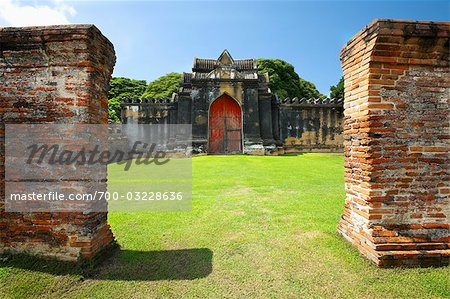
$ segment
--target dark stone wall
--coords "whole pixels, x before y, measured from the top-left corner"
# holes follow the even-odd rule
[[[267,95],[261,95],[259,99],[259,109],[260,131],[260,135],[263,140],[263,145],[273,145],[275,142],[273,134],[272,110],[271,95],[269,94]]]
[[[226,49],[217,59],[195,59],[192,73],[184,73],[179,91],[174,102],[177,113],[176,122],[182,124],[192,124],[192,143],[194,152],[207,152],[208,148],[209,128],[209,107],[214,100],[225,94],[237,101],[242,109],[243,153],[255,155],[274,155],[283,153],[285,149],[289,151],[343,151],[342,126],[342,118],[343,102],[332,99],[315,99],[307,100],[294,98],[281,101],[270,91],[270,82],[268,73],[260,74],[255,59],[234,60]],[[170,109],[167,107],[157,108],[158,112],[148,116],[147,108],[141,107],[141,112],[128,108],[126,103],[123,108],[133,117],[141,119],[136,122],[161,123],[166,114],[162,113],[160,109]],[[174,123],[174,118],[170,118],[170,123]],[[146,105],[155,105],[153,102]]]
[[[125,99],[125,101],[122,105],[122,112],[121,114],[123,124],[168,124],[177,123],[178,115],[178,103],[173,99]]]
[[[220,95],[220,92],[218,84],[216,84],[212,83],[206,83],[193,87],[190,96],[192,100],[192,110],[190,111],[191,115],[192,131],[193,144],[194,148],[198,148],[202,151],[206,150],[208,145],[208,126],[209,118],[208,120],[209,109],[210,103]]]
[[[291,152],[318,152],[322,151],[327,152],[339,152],[343,151],[343,108],[342,101],[330,100],[331,99],[321,100],[308,100],[301,103],[296,99],[292,104],[288,98],[280,106],[280,138],[286,151]]]
[[[226,49],[218,60],[208,59],[195,59],[192,73],[184,73],[180,88],[177,95],[173,99],[173,108],[163,106],[159,104],[160,100],[142,104],[153,106],[153,108],[140,107],[138,112],[135,108],[131,109],[127,103],[123,107],[130,117],[140,119],[133,122],[152,123],[164,123],[168,120],[167,113],[161,112],[165,109],[176,109],[177,118],[170,118],[169,123],[192,124],[192,143],[194,152],[207,152],[209,144],[209,108],[214,100],[225,94],[237,101],[242,109],[243,153],[255,155],[279,154],[283,153],[285,149],[289,151],[327,151],[331,152],[343,150],[342,126],[343,116],[343,101],[338,101],[334,99],[287,99],[280,101],[277,96],[271,93],[269,75],[258,73],[255,60],[233,60]]]
[[[244,149],[251,149],[253,154],[264,154],[268,147],[274,148],[282,146],[286,152],[343,152],[343,105],[342,100],[334,99],[292,99],[286,99],[280,102],[275,96],[259,92],[257,86],[245,86],[242,92],[243,125],[244,141]],[[124,104],[122,116],[124,123],[149,123],[153,124],[192,123],[192,139],[194,150],[204,152],[208,148],[209,107],[212,102],[222,94],[219,83],[208,83],[194,88],[188,93],[181,93],[172,99],[152,99],[142,102],[138,99]]]
[[[260,127],[260,119],[258,97],[258,90],[257,86],[249,86],[244,88],[243,97],[243,101],[242,105],[243,109],[243,121],[244,143],[244,147],[249,147],[255,144],[262,144],[262,141]]]

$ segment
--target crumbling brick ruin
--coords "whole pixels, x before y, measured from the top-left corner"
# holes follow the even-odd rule
[[[339,226],[340,233],[379,266],[431,266],[448,265],[450,258],[450,179],[449,168],[450,116],[449,23],[376,20],[358,33],[342,50],[341,57],[345,80],[345,121],[344,128],[346,199],[345,208]],[[5,199],[4,125],[10,123],[107,123],[107,89],[115,59],[113,45],[92,25],[61,26],[0,29],[0,71],[1,129],[0,198]],[[333,129],[334,138],[339,138],[339,101],[308,102],[301,99],[278,101],[270,93],[264,78],[259,78],[253,65],[248,61],[235,63],[226,52],[218,63],[219,69],[207,74],[224,76],[225,85],[216,89],[211,100],[222,100],[221,105],[239,113],[238,103],[251,100],[254,110],[246,117],[258,125],[247,129],[251,137],[245,145],[254,150],[271,144],[263,142],[285,138],[312,147],[317,138],[332,149],[340,139],[328,140],[329,132],[314,124],[318,121]],[[6,213],[2,199],[0,203],[0,252],[33,253],[68,260],[91,259],[114,242],[105,213]],[[192,135],[201,143],[207,142],[207,106],[203,106],[202,115],[192,115],[190,97],[183,101],[130,102],[125,105],[125,115],[129,120],[186,123],[195,120],[198,130]],[[253,96],[242,99],[241,83],[229,81],[231,75],[243,78],[234,68],[244,62],[251,72],[248,92]],[[301,140],[294,133],[300,129],[304,132],[323,130],[321,134]],[[259,123],[261,114],[254,111],[265,111],[272,116]],[[199,80],[201,84],[214,86],[214,82]],[[238,127],[248,124],[236,118]],[[262,101],[258,100],[257,91],[260,86]],[[204,90],[193,95],[210,95]],[[276,119],[284,113],[285,122]],[[279,123],[287,128],[277,129]],[[260,125],[268,130],[260,130]]]
[[[433,266],[448,265],[450,257],[450,159],[449,152],[450,130],[450,88],[449,45],[450,23],[417,22],[411,21],[376,20],[353,37],[342,50],[341,57],[345,80],[345,175],[347,196],[343,215],[339,227],[340,233],[351,242],[366,256],[380,266]]]
[[[0,44],[1,156],[0,172],[1,176],[0,197],[0,252],[29,253],[55,257],[66,260],[92,259],[99,251],[113,243],[113,236],[108,226],[106,213],[62,213],[9,213],[4,210],[5,183],[4,152],[4,125],[10,123],[77,123],[98,124],[107,122],[107,96],[108,84],[115,61],[114,47],[94,25],[69,25],[60,26],[13,28],[0,28]],[[106,180],[106,168],[103,176]]]

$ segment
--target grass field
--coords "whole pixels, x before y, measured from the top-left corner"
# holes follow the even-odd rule
[[[46,263],[34,260],[6,261],[0,266],[0,297],[13,298],[35,297],[151,298],[157,297],[240,298],[252,297],[305,298],[450,298],[450,268],[426,269],[378,269],[363,258],[336,233],[336,228],[343,206],[344,194],[342,156],[331,154],[305,154],[296,156],[264,157],[240,156],[207,156],[193,158],[193,212],[175,213],[110,213],[109,220],[122,251],[95,271],[83,272],[60,263]]]

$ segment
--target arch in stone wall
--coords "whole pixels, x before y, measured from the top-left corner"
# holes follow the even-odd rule
[[[223,94],[210,103],[208,114],[208,153],[242,153],[243,143],[243,121],[242,108],[238,101],[227,93],[223,93]]]

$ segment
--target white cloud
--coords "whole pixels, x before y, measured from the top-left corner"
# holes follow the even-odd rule
[[[45,5],[13,0],[0,0],[0,19],[8,25],[11,26],[30,26],[49,25],[70,24],[69,17],[75,15],[76,12],[74,8],[60,0],[54,0],[46,4]]]

